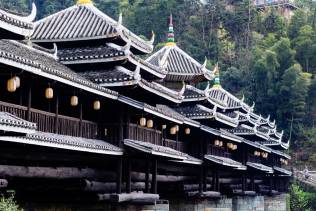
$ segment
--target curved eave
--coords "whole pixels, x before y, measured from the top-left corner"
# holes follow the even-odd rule
[[[205,155],[204,158],[209,161],[213,162],[217,164],[229,167],[231,167],[238,170],[247,170],[247,167],[241,164],[240,162],[238,165],[236,161],[235,161],[236,163],[235,164],[227,162],[226,162],[223,160],[211,155]]]
[[[272,168],[276,171],[282,173],[280,174],[285,174],[287,176],[292,176],[292,172],[283,168],[282,168],[275,166]]]
[[[33,31],[33,29],[27,29],[23,28],[13,25],[1,20],[0,18],[0,28],[5,29],[5,30],[16,34],[24,37],[30,37],[32,35]]]
[[[10,142],[15,143],[26,144],[38,146],[55,148],[60,149],[64,149],[73,151],[77,151],[93,153],[99,154],[114,155],[119,155],[119,156],[123,155],[123,151],[119,152],[120,151],[103,150],[99,149],[89,148],[77,146],[73,146],[65,144],[60,144],[52,142],[40,141],[35,140],[26,138],[27,137],[18,137],[4,136],[0,136],[0,141]]]
[[[143,40],[137,38],[137,36],[132,33],[130,31],[126,32],[125,27],[119,33],[121,38],[127,43],[131,42],[131,46],[137,50],[143,53],[144,54],[148,54],[152,53],[154,48],[153,44],[149,44],[149,41],[147,42]],[[131,38],[131,36],[128,35],[128,33],[131,33],[133,39],[129,39]],[[140,46],[141,45],[143,46]]]
[[[274,172],[273,168],[269,167],[259,163],[247,162],[247,166],[251,167],[258,170],[271,174]]]
[[[226,115],[216,112],[215,114],[215,118],[216,120],[232,127],[237,127],[239,123],[238,118],[237,120],[233,118],[227,117]]]
[[[137,66],[138,66],[143,70],[144,70],[149,73],[159,78],[160,79],[164,79],[166,77],[167,73],[167,71],[163,70],[162,70],[159,72],[155,70],[152,68],[150,68],[150,65],[145,65],[146,63],[146,61],[137,61],[133,56],[129,55],[128,58],[131,63]]]
[[[19,133],[24,134],[28,134],[35,133],[36,129],[33,129],[21,127],[17,126],[9,125],[0,124],[0,131],[9,132]]]
[[[160,91],[148,86],[140,80],[138,84],[140,87],[148,91],[164,98],[168,100],[178,104],[181,103],[184,97],[182,96],[179,97],[180,99],[174,97],[170,95],[165,94],[161,92]]]
[[[186,160],[187,158],[186,154],[182,153],[181,154],[183,155],[172,154],[165,152],[161,152],[142,145],[132,141],[133,140],[125,139],[124,141],[124,145],[125,145],[132,148],[140,151],[144,153],[153,155],[154,156],[158,156],[165,157],[173,159]],[[172,151],[174,151],[179,152],[168,147],[163,147],[171,150]],[[162,147],[164,146],[160,146]]]

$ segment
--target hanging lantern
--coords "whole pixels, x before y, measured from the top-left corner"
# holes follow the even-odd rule
[[[230,149],[234,148],[233,147],[233,144],[231,143],[227,143],[227,147]]]
[[[175,128],[176,128],[176,132],[179,132],[179,125],[176,125]]]
[[[17,87],[16,84],[16,80],[15,82],[14,78],[12,78],[8,80],[7,83],[7,91],[10,92],[15,92]]]
[[[140,126],[145,127],[146,125],[146,118],[142,117],[141,119],[140,117]]]
[[[288,165],[288,160],[284,160],[284,164],[287,165]]]
[[[15,80],[16,84],[16,88],[19,88],[21,84],[20,82],[20,78],[17,76],[16,75],[13,79]]]
[[[233,145],[232,151],[233,149],[234,151],[237,150],[237,145]]]
[[[256,151],[254,153],[255,156],[260,156],[260,152]]]
[[[185,128],[185,134],[188,135],[189,135],[191,131],[190,132],[190,128]]]
[[[215,140],[214,143],[215,146],[219,146],[220,145],[220,141],[219,140]]]
[[[72,96],[71,99],[71,103],[70,101],[71,106],[77,106],[78,104],[78,97],[76,96]]]
[[[93,104],[93,109],[96,110],[100,110],[101,104],[100,106],[100,101],[99,100],[95,100]]]
[[[163,130],[167,128],[167,125],[162,125],[162,128]]]
[[[220,147],[224,146],[223,145],[223,141],[220,141],[219,144]]]
[[[170,133],[171,135],[175,135],[177,131],[176,128],[177,127],[174,127],[170,128]]]
[[[45,97],[48,99],[52,99],[54,94],[53,89],[49,87],[47,89],[46,87],[45,93]]]
[[[147,127],[149,128],[153,128],[153,119],[152,121],[151,119],[147,121]]]

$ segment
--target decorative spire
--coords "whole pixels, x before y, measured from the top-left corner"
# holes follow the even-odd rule
[[[169,22],[169,26],[168,35],[167,42],[166,46],[173,46],[177,45],[175,43],[174,35],[173,20],[172,14],[170,14]]]
[[[93,1],[91,0],[78,0],[77,3],[78,4],[93,4]]]
[[[217,63],[213,71],[214,75],[215,75],[214,80],[213,88],[219,88],[221,87],[220,82],[220,75],[219,70],[218,63]]]

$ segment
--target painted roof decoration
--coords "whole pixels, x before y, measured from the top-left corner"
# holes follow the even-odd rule
[[[34,133],[37,128],[36,124],[34,123],[29,122],[14,115],[10,113],[4,112],[0,112],[0,130],[8,132],[23,133]]]
[[[34,42],[52,42],[75,41],[79,41],[95,39],[119,38],[126,43],[130,42],[131,44],[132,50],[142,53],[151,53],[153,49],[153,39],[145,41],[122,25],[122,15],[121,13],[118,21],[114,20],[102,12],[91,3],[91,1],[83,0],[78,2],[78,4],[44,18],[34,23],[35,29],[32,38]]]
[[[21,39],[24,39],[24,37],[29,37],[32,35],[33,31],[33,22],[36,16],[37,10],[36,6],[33,2],[32,7],[32,9],[31,13],[27,16],[21,16],[17,15],[12,12],[9,12],[4,10],[0,10],[0,28],[8,31],[14,34],[21,36]],[[2,39],[8,39],[12,38],[11,35],[9,37],[5,37]]]
[[[16,143],[36,145],[39,146],[50,147],[69,150],[86,152],[102,154],[115,155],[122,155],[123,153],[122,149],[119,148],[102,140],[90,139],[79,137],[75,137],[57,134],[40,132],[37,132],[32,134],[28,134],[25,136],[13,137],[15,136],[1,136],[0,141],[16,142]]]

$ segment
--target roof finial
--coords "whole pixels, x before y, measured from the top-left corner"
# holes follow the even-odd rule
[[[219,88],[221,87],[220,82],[220,75],[219,70],[218,63],[217,63],[213,71],[214,75],[215,75],[214,79],[214,83],[213,88]]]
[[[166,46],[173,46],[177,45],[175,43],[174,35],[173,20],[172,14],[170,14],[169,21],[169,26],[168,35],[167,42]]]
[[[78,0],[77,3],[78,4],[93,4],[93,1],[91,0]]]

